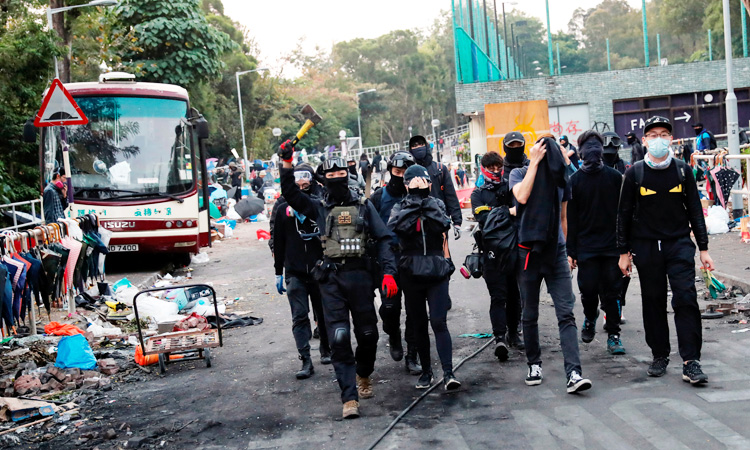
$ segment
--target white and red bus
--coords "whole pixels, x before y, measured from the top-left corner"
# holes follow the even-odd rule
[[[69,151],[74,202],[64,213],[71,218],[90,213],[98,214],[101,225],[114,233],[110,242],[110,252],[158,252],[183,253],[198,252],[200,247],[209,245],[209,224],[207,200],[204,140],[208,134],[207,123],[198,112],[190,107],[187,91],[182,87],[166,84],[135,82],[133,75],[120,73],[103,74],[98,82],[70,83],[65,86],[89,120],[88,124],[64,127]],[[40,146],[41,184],[43,190],[55,168],[64,165],[60,127],[43,128]]]

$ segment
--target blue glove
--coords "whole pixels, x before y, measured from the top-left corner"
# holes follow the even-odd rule
[[[278,293],[283,295],[286,291],[284,287],[284,279],[283,275],[276,275],[276,286]]]

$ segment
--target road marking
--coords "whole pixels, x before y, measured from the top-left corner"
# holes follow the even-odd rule
[[[658,413],[651,405],[660,405],[668,408],[728,447],[745,449],[750,448],[750,441],[695,406],[685,401],[662,398],[643,398],[620,401],[609,407],[613,412],[645,438],[656,448],[683,449],[689,448],[666,430],[656,424],[653,418],[647,417],[641,410]]]
[[[551,419],[540,411],[531,409],[512,411],[513,415],[520,428],[526,436],[532,448],[554,449],[561,448],[558,442],[564,442],[567,446],[582,450],[587,448],[586,439],[594,439],[602,448],[627,450],[634,448],[626,443],[611,429],[580,406],[562,406],[554,408]]]
[[[715,403],[737,401],[743,401],[750,400],[750,390],[745,390],[723,391],[699,393],[697,395],[701,398],[711,403]]]

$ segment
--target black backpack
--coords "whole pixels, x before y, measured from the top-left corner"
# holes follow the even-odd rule
[[[484,251],[487,258],[493,261],[502,272],[507,272],[513,270],[516,264],[518,252],[518,246],[516,226],[507,206],[501,206],[492,209],[488,215],[482,230],[482,239]]]
[[[709,145],[709,149],[712,150],[717,148],[718,147],[716,139],[714,135],[711,131],[707,130],[704,131],[709,135],[710,140]]]

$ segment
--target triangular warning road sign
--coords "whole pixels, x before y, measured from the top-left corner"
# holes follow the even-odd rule
[[[66,125],[82,125],[88,123],[88,119],[59,79],[55,78],[45,96],[41,107],[34,120],[35,127],[42,127]]]

